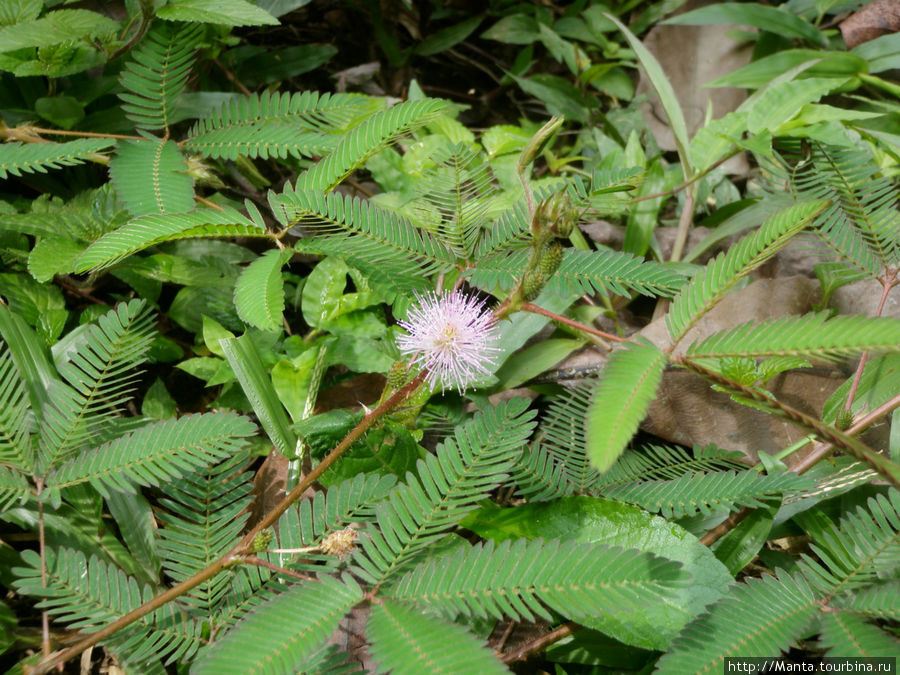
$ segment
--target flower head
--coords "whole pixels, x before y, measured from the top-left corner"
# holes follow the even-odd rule
[[[427,380],[432,387],[456,387],[460,393],[472,382],[490,373],[489,366],[494,355],[500,351],[495,345],[498,338],[493,314],[485,308],[484,302],[456,291],[440,294],[433,292],[416,297],[417,303],[409,311],[407,320],[398,322],[410,334],[398,336],[397,345],[404,356],[411,357],[411,363],[428,370]]]

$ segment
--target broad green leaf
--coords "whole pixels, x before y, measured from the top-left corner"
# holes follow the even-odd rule
[[[147,391],[141,403],[141,413],[148,418],[160,420],[175,418],[177,411],[177,405],[175,401],[169,393],[161,379],[157,378]]]
[[[142,571],[141,580],[154,585],[159,583],[161,564],[157,551],[157,522],[150,505],[146,498],[138,492],[134,494],[116,491],[111,491],[105,500],[110,512],[117,524],[123,540]]]
[[[170,21],[200,22],[234,26],[250,26],[277,25],[281,22],[267,12],[253,4],[244,0],[171,0],[167,5],[157,10],[157,17]]]
[[[496,374],[501,389],[510,389],[518,386],[530,379],[539,375],[557,364],[574,351],[584,346],[585,340],[567,339],[555,339],[551,338],[537,343],[515,354],[506,361]]]
[[[35,244],[28,258],[28,270],[35,279],[42,282],[49,281],[57,274],[63,274],[73,272],[75,262],[85,249],[85,245],[68,239],[56,238],[45,238]]]
[[[521,13],[516,13],[502,18],[495,24],[481,34],[481,38],[512,44],[529,45],[539,39],[538,23],[533,18]]]
[[[900,391],[900,354],[886,354],[867,360],[860,381],[856,384],[854,398],[850,409],[853,415],[872,410],[886,402]],[[828,398],[823,407],[822,420],[830,424],[835,422],[839,410],[843,410],[851,387],[855,378],[850,377]]]
[[[851,53],[865,59],[868,63],[869,72],[876,73],[891,69],[900,68],[900,33],[893,32],[862,43],[852,49]]]
[[[202,332],[204,343],[207,348],[214,356],[224,357],[224,352],[219,342],[221,339],[234,338],[234,334],[225,328],[213,318],[203,315],[202,318]]]
[[[134,141],[121,141],[117,147],[117,153],[110,162],[110,178],[119,196],[134,216],[188,212],[194,205],[193,181],[187,170],[187,162],[176,144],[172,141],[142,139]]]
[[[688,151],[689,139],[684,115],[672,86],[660,65],[653,55],[631,31],[616,18],[609,14],[603,15],[615,24],[625,37],[645,71],[659,98],[673,134],[682,164],[682,169],[686,180],[691,178],[693,174],[693,168],[690,164],[690,156]]]
[[[786,10],[755,3],[731,3],[727,2],[709,5],[666,20],[663,24],[690,25],[730,24],[748,25],[789,38],[801,38],[823,47],[828,47],[827,38],[821,31],[811,24]]]
[[[608,470],[622,453],[643,419],[659,385],[666,362],[666,355],[648,342],[630,343],[612,353],[604,369],[587,411],[585,427],[588,454],[592,465],[602,472]]]
[[[815,64],[805,71],[805,76],[825,78],[846,78],[868,72],[868,65],[864,59],[852,53],[844,52],[826,52],[808,49],[789,49],[764,57],[715,80],[707,85],[711,87],[734,87],[757,88],[769,83],[774,77],[804,63],[815,60]]]
[[[272,249],[246,267],[237,281],[234,294],[235,304],[239,316],[247,323],[262,330],[279,330],[282,325],[282,314],[284,310],[284,290],[282,274],[282,267],[292,257],[292,251]]]
[[[433,55],[444,51],[464,40],[478,28],[483,19],[482,15],[476,15],[453,26],[438,31],[429,35],[415,47],[414,52],[422,56]]]
[[[633,506],[599,498],[572,495],[549,502],[532,503],[512,508],[486,507],[466,517],[461,524],[481,536],[498,542],[519,538],[570,541],[588,544],[596,543],[648,552],[680,562],[693,577],[690,587],[679,590],[673,601],[649,607],[643,616],[623,615],[622,623],[579,621],[629,644],[651,649],[664,649],[681,628],[724,594],[733,580],[725,568],[707,547],[678,525]]]
[[[119,28],[119,23],[97,13],[82,9],[64,9],[51,12],[41,18],[0,28],[0,52],[7,52],[25,48],[46,47],[68,41],[97,38],[114,34]]]
[[[273,386],[280,400],[287,410],[293,422],[298,422],[305,418],[313,376],[319,356],[321,350],[326,348],[322,347],[308,349],[298,356],[291,360],[283,359],[278,361],[271,369],[271,377]]]
[[[247,333],[239,338],[221,339],[220,344],[224,354],[263,428],[277,450],[289,458],[294,458],[297,450],[297,438],[291,429],[287,415],[272,384],[272,380],[261,361],[256,347]]]
[[[846,83],[846,78],[806,78],[782,83],[771,87],[764,92],[749,112],[746,129],[753,135],[765,130],[774,131],[797,114],[804,105],[817,101],[822,97]]]

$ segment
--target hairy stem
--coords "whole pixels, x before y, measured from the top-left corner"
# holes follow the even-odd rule
[[[44,659],[27,672],[31,675],[42,675],[65,662],[169,602],[174,600],[229,567],[244,562],[244,558],[252,552],[254,540],[259,533],[273,525],[288,508],[302,496],[311,485],[379,419],[396,405],[404,400],[424,381],[427,371],[423,371],[407,384],[395,392],[381,404],[366,415],[328,455],[309,473],[253,528],[227,553],[210,565],[156,597],[70,647]]]
[[[507,664],[525,660],[530,656],[542,650],[560,640],[571,635],[579,626],[572,622],[568,622],[524,645],[518,649],[502,656],[501,661]]]

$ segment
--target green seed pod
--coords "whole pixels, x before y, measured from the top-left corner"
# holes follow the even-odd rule
[[[562,260],[564,251],[561,245],[557,242],[552,242],[545,250],[541,258],[539,268],[541,273],[545,279],[549,279],[558,269]]]

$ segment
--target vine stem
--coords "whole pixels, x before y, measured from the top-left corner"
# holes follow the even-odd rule
[[[605,339],[616,342],[625,342],[624,338],[599,330],[545,309],[531,303],[525,303],[518,309],[542,315],[560,323],[567,325],[576,329],[596,336]]]
[[[502,656],[500,660],[506,664],[524,660],[533,654],[562,639],[571,635],[575,631],[578,626],[572,622],[568,622],[524,645],[518,649]]]
[[[312,486],[314,482],[376,422],[396,405],[411,395],[425,379],[428,372],[424,370],[366,415],[328,455],[314,468],[254,527],[226,554],[197,573],[85,638],[72,646],[49,656],[30,669],[26,668],[27,675],[42,675],[71,659],[115,633],[191,590],[229,567],[242,563],[247,555],[252,553],[254,540],[259,533],[270,527]]]

